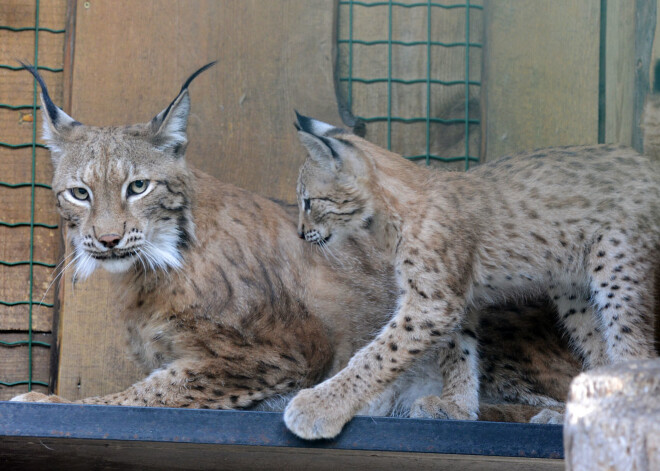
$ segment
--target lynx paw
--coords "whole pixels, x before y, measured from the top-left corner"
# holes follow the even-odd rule
[[[61,403],[68,403],[70,402],[58,396],[54,395],[46,395],[41,393],[35,392],[29,392],[14,397],[9,401],[22,402]]]
[[[563,424],[564,418],[564,414],[551,409],[544,409],[530,419],[530,423],[541,424]]]
[[[317,387],[312,389],[307,389],[300,391],[288,405],[284,413],[284,421],[289,430],[301,438],[309,440],[326,438],[333,438],[338,435],[345,424],[351,419],[353,414],[340,404],[332,400],[325,387]]]
[[[440,419],[463,420],[477,420],[477,413],[459,405],[453,402],[444,400],[437,396],[431,395],[419,398],[413,403],[410,413],[410,418],[427,418]]]

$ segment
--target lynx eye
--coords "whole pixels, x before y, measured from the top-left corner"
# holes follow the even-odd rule
[[[89,199],[89,192],[85,189],[80,187],[76,187],[69,190],[71,194],[74,198],[78,200],[85,201]]]
[[[128,187],[128,196],[136,195],[141,194],[145,192],[149,185],[149,180],[137,180],[130,183]]]
[[[309,211],[311,208],[311,203],[309,198],[305,198],[303,201],[303,206],[305,211]]]

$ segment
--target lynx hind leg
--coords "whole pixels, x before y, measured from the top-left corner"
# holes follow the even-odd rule
[[[654,278],[658,255],[658,250],[653,241],[637,236],[628,236],[626,231],[620,230],[601,235],[591,251],[589,262],[593,300],[600,314],[603,332],[607,347],[607,353],[611,363],[637,358],[655,358],[653,313],[654,301]]]
[[[438,348],[437,368],[443,379],[443,388],[440,396],[431,395],[418,398],[411,407],[410,417],[461,420],[477,420],[479,407],[478,343],[476,333],[476,322],[473,315],[469,315],[460,331],[452,334],[446,346]]]
[[[78,402],[90,404],[160,407],[194,408],[201,409],[232,409],[248,407],[267,397],[287,393],[299,387],[291,378],[276,379],[267,384],[259,383],[259,379],[256,375],[252,378],[217,371],[217,367],[200,362],[184,360],[177,360],[165,368],[156,370],[143,380],[136,383],[124,391],[104,396],[86,398]]]
[[[484,421],[529,423],[543,423],[550,424],[563,423],[563,415],[565,408],[562,404],[552,407],[541,407],[527,404],[511,403],[496,403],[496,404],[484,402],[480,406],[479,420]]]
[[[560,323],[569,337],[571,346],[582,359],[585,369],[589,369],[609,363],[605,341],[602,334],[596,310],[591,301],[591,296],[587,288],[582,289],[576,284],[555,284],[549,290],[549,294],[556,307]]]

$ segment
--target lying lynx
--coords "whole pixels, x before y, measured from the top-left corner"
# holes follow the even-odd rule
[[[626,147],[601,145],[547,149],[505,158],[464,173],[427,171],[396,155],[330,125],[299,116],[300,139],[309,152],[299,176],[300,235],[307,240],[330,247],[355,233],[370,231],[393,264],[400,292],[396,312],[371,343],[359,351],[339,374],[312,389],[302,391],[286,406],[285,423],[295,434],[307,439],[335,437],[350,418],[435,344],[453,334],[456,341],[453,351],[463,382],[478,383],[471,337],[459,330],[467,312],[506,299],[522,299],[547,293],[557,307],[559,320],[588,367],[635,358],[653,357],[653,282],[660,249],[660,165]],[[427,410],[441,409],[447,405],[436,397],[423,404]]]
[[[355,257],[338,267],[298,238],[291,215],[278,203],[218,181],[187,166],[184,156],[187,142],[186,129],[190,105],[188,85],[205,67],[197,71],[185,83],[176,99],[148,123],[121,127],[94,127],[80,124],[52,103],[42,79],[30,68],[41,84],[45,136],[54,164],[53,190],[74,251],[75,278],[85,279],[99,266],[113,273],[119,298],[118,313],[127,330],[130,351],[149,376],[122,392],[103,397],[85,398],[82,403],[207,408],[246,408],[267,397],[313,385],[330,372],[340,369],[355,351],[372,336],[371,316],[382,318],[394,301],[391,267],[380,266],[378,261]],[[29,393],[23,400],[44,399]],[[338,292],[344,304],[337,303]]]
[[[354,353],[372,339],[375,331],[389,318],[396,301],[396,287],[391,264],[380,257],[370,257],[362,240],[345,240],[341,252],[329,257],[296,236],[295,215],[286,207],[193,170],[185,163],[186,126],[190,103],[188,85],[205,67],[189,77],[176,99],[149,123],[122,127],[92,127],[79,124],[54,105],[40,76],[29,68],[41,84],[45,136],[52,153],[55,170],[53,187],[74,251],[76,277],[83,279],[99,267],[114,272],[117,291],[122,296],[117,311],[127,330],[130,350],[149,376],[124,391],[106,396],[81,399],[81,403],[202,408],[242,408],[312,385],[343,368]],[[571,376],[578,372],[565,350],[545,351],[561,343],[555,338],[530,337],[525,323],[544,314],[545,306],[530,306],[523,316],[504,307],[491,314],[499,319],[491,336],[497,340],[484,348],[484,376],[490,402],[517,401],[537,405],[552,405],[563,399]],[[413,382],[401,382],[366,411],[385,415],[409,409],[417,391]],[[495,405],[483,407],[483,419],[526,420],[539,410]],[[520,358],[509,358],[501,348],[510,340],[512,329],[525,335]],[[28,392],[15,400],[61,402],[61,398]]]

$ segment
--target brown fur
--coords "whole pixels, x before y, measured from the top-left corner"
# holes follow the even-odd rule
[[[174,128],[171,121],[187,114],[188,98],[185,88],[169,108],[148,123],[124,127],[102,128],[78,125],[60,110],[49,111],[47,93],[44,98],[46,133],[55,166],[53,187],[76,254],[78,279],[89,276],[97,265],[117,272],[114,276],[118,294],[117,314],[126,326],[129,350],[149,376],[122,392],[78,401],[83,403],[208,408],[250,407],[261,400],[299,390],[341,370],[355,352],[369,341],[390,316],[397,296],[392,266],[357,239],[344,241],[341,254],[330,256],[296,237],[293,210],[189,168],[185,162],[185,120]],[[563,351],[550,358],[534,348],[534,332],[530,332],[529,354],[522,355],[520,366],[500,348],[522,328],[547,307],[541,306],[520,312],[499,308],[492,316],[502,316],[502,322],[487,328],[502,340],[484,344],[485,387],[490,401],[505,400],[544,404],[538,398],[550,397],[561,402],[566,394],[570,375],[543,382],[544,375],[553,376],[555,365],[574,366]],[[170,230],[176,237],[173,250],[181,256],[180,266],[159,266],[152,256],[139,255],[140,244]],[[485,418],[496,409],[499,418],[519,419],[524,416],[516,405],[486,406]],[[125,197],[127,184],[140,180],[155,183],[142,198]],[[16,400],[62,402],[62,398],[29,393]],[[89,204],[75,200],[70,191],[82,184],[90,195]],[[115,247],[104,247],[100,240],[112,240],[119,241]],[[120,263],[127,258],[131,261],[124,268]],[[513,364],[517,374],[508,373]],[[168,146],[168,138],[178,144]]]
[[[356,350],[374,334],[371,319],[383,319],[394,299],[391,269],[377,260],[350,258],[338,265],[297,238],[292,215],[278,203],[216,180],[187,166],[184,157],[186,142],[185,130],[189,108],[187,83],[173,103],[148,123],[122,127],[94,127],[81,125],[53,105],[42,83],[45,134],[54,162],[53,191],[75,253],[75,277],[79,282],[99,267],[113,271],[118,295],[117,312],[127,329],[130,352],[149,376],[121,393],[81,400],[85,403],[213,408],[248,407],[263,399],[313,385],[330,372],[338,371]],[[343,303],[337,303],[338,292]]]
[[[653,330],[654,275],[660,250],[660,169],[658,164],[622,146],[583,146],[547,149],[504,158],[466,173],[438,172],[422,169],[403,158],[324,123],[299,116],[300,138],[310,154],[300,172],[298,191],[300,208],[299,232],[309,241],[330,247],[352,234],[370,232],[394,266],[400,293],[396,313],[371,343],[359,351],[339,374],[312,389],[302,391],[286,406],[285,423],[294,433],[306,439],[334,437],[357,411],[381,392],[422,355],[451,338],[448,349],[442,348],[457,376],[451,380],[457,388],[450,403],[443,397],[430,396],[420,405],[429,416],[470,418],[478,408],[475,342],[465,326],[475,308],[507,300],[549,295],[558,310],[560,323],[587,367],[630,359],[654,357]]]

